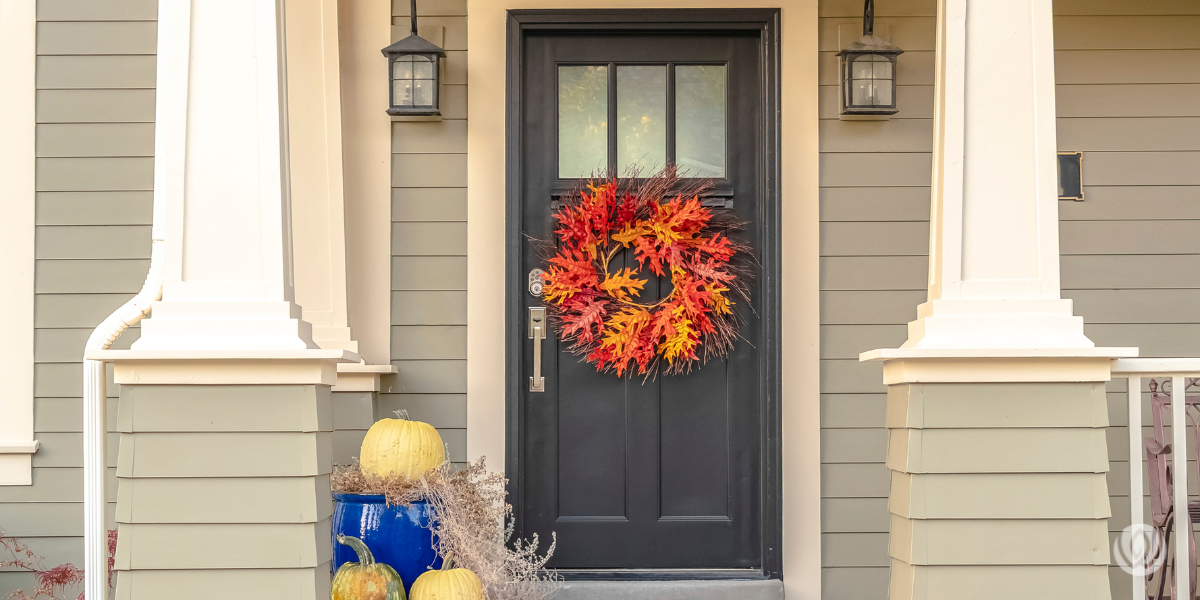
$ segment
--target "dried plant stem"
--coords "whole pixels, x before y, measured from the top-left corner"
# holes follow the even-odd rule
[[[560,584],[556,573],[543,569],[556,547],[553,539],[544,554],[539,554],[539,541],[536,535],[528,541],[513,538],[514,529],[510,519],[512,507],[505,502],[505,479],[502,474],[488,472],[481,459],[458,469],[447,462],[417,481],[378,477],[364,474],[356,463],[335,469],[331,482],[333,490],[340,493],[383,494],[388,504],[406,505],[417,500],[426,500],[435,517],[430,527],[437,553],[447,561],[452,555],[455,565],[472,570],[482,581],[486,600],[542,600],[554,594]]]

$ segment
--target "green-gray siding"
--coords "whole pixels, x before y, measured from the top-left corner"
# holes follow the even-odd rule
[[[1060,202],[1062,290],[1086,321],[1086,332],[1098,345],[1141,346],[1143,356],[1200,356],[1200,314],[1199,245],[1191,234],[1200,220],[1200,104],[1194,100],[1200,89],[1200,5],[1182,0],[1157,2],[1058,0],[1055,4],[1058,128],[1059,149],[1084,152],[1085,203]],[[823,597],[831,600],[887,597],[888,472],[885,467],[884,396],[880,367],[855,360],[859,351],[899,345],[908,337],[905,326],[926,294],[935,2],[919,0],[879,4],[879,22],[889,24],[894,42],[906,50],[899,64],[899,114],[886,122],[837,122],[836,49],[838,23],[858,22],[862,4],[851,0],[821,2],[821,147],[822,501]],[[1113,460],[1109,481],[1114,516],[1109,529],[1118,533],[1128,522],[1127,437],[1123,385],[1110,384],[1109,453]],[[1130,598],[1129,577],[1112,568],[1113,598]]]
[[[36,177],[35,362],[34,429],[42,448],[33,456],[33,486],[0,486],[0,525],[8,534],[21,537],[50,567],[65,562],[82,563],[82,348],[92,328],[140,288],[149,263],[153,155],[156,18],[157,4],[154,0],[38,0],[37,7]],[[32,575],[0,568],[0,595],[18,588],[30,591],[36,587]],[[109,386],[110,429],[116,425],[116,387]],[[117,466],[117,434],[110,434],[109,467]],[[116,348],[127,348],[138,335],[136,327],[117,341]],[[110,520],[116,500],[115,469],[110,469]]]
[[[441,119],[396,119],[392,124],[392,237],[391,359],[400,371],[396,377],[384,378],[376,412],[377,418],[390,417],[393,410],[406,409],[412,418],[429,422],[438,429],[448,447],[451,461],[466,461],[466,151],[467,139],[466,98],[466,1],[444,0],[417,3],[421,29],[441,27],[447,56],[442,65]],[[398,39],[409,32],[409,2],[393,1],[393,38]]]

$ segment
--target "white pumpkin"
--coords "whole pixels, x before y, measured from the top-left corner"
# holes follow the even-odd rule
[[[437,430],[427,423],[400,418],[390,419],[385,418],[378,421],[367,432],[360,449],[360,462],[363,473],[385,477],[399,477],[416,481],[445,462],[445,447]]]

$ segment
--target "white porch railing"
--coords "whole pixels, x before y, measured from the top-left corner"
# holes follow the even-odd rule
[[[1187,437],[1188,431],[1186,391],[1188,379],[1200,378],[1200,358],[1131,358],[1115,360],[1112,369],[1113,378],[1127,378],[1129,449],[1129,508],[1131,519],[1130,540],[1127,557],[1133,572],[1132,599],[1139,600],[1146,599],[1147,576],[1155,574],[1136,567],[1146,564],[1147,540],[1142,534],[1146,529],[1144,506],[1145,491],[1143,481],[1146,455],[1143,431],[1143,409],[1142,392],[1144,379],[1155,378],[1161,387],[1170,380],[1171,438],[1170,464],[1173,472],[1173,489],[1170,504],[1176,508],[1170,530],[1170,545],[1179,565],[1187,565],[1192,559],[1188,531],[1192,527],[1188,507],[1188,492]],[[1176,568],[1174,574],[1175,589],[1189,596],[1191,588],[1191,568]],[[1169,577],[1163,560],[1161,577]],[[1162,593],[1171,594],[1169,587]]]

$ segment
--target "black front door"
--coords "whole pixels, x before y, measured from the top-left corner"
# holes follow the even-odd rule
[[[515,405],[509,419],[516,419],[514,497],[520,535],[557,533],[558,546],[550,566],[562,570],[763,569],[763,454],[774,452],[764,422],[772,371],[764,366],[764,330],[761,312],[764,274],[774,253],[763,254],[764,184],[764,72],[760,31],[699,31],[531,31],[521,37],[518,92],[519,152],[516,207],[518,264],[509,266],[517,299],[510,303],[510,336],[516,336]],[[707,203],[732,212],[749,226],[737,236],[757,249],[755,259],[747,262],[753,277],[751,301],[736,305],[746,326],[727,360],[711,361],[688,374],[647,379],[599,373],[560,344],[553,329],[541,344],[545,391],[529,391],[534,345],[528,334],[529,308],[541,305],[526,288],[530,270],[546,267],[532,240],[553,239],[553,198],[583,178],[609,170],[651,172],[672,162],[691,175],[712,178],[716,194]],[[651,299],[661,292],[654,276],[642,273],[650,282],[643,294]],[[630,255],[623,266],[639,267]]]

